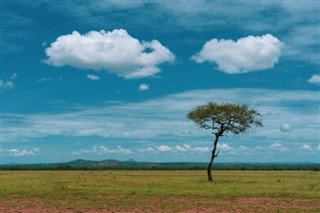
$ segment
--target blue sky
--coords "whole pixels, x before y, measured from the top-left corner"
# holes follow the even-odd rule
[[[126,160],[132,158],[138,161],[186,161],[205,162],[209,160],[213,137],[209,131],[199,129],[190,121],[186,119],[186,114],[196,106],[210,101],[249,104],[263,114],[264,128],[255,128],[243,135],[222,137],[219,143],[220,156],[218,162],[319,162],[320,145],[320,62],[320,16],[320,1],[114,1],[6,1],[1,1],[1,163],[11,163],[63,162],[81,158],[94,160],[111,159]]]

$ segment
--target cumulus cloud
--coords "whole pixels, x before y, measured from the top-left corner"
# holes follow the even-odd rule
[[[6,149],[1,149],[1,153],[4,155],[10,156],[13,157],[32,156],[34,156],[40,152],[40,149],[38,148],[34,148],[30,150],[24,149],[20,150],[20,149],[11,148],[13,149],[4,150]]]
[[[88,79],[93,80],[100,80],[100,77],[96,75],[90,74],[88,74],[87,77]]]
[[[117,148],[115,149],[110,149],[104,146],[94,146],[93,148],[93,152],[100,153],[98,154],[109,153],[114,153],[131,154],[132,152],[132,151],[128,149],[122,148],[121,146],[117,146]]]
[[[165,152],[170,151],[173,149],[171,147],[163,145],[162,145],[157,148],[157,149],[162,152]]]
[[[320,84],[320,74],[314,74],[316,75],[312,75],[307,81],[312,84]]]
[[[210,151],[209,147],[196,147],[195,146],[194,151],[201,152],[209,152]]]
[[[140,78],[151,76],[153,76],[160,72],[159,64],[166,62],[170,62],[174,61],[175,57],[170,51],[170,50],[161,44],[158,40],[146,41],[141,42],[137,39],[132,37],[123,29],[116,29],[112,31],[91,31],[82,35],[78,32],[73,30],[72,34],[59,36],[55,42],[53,42],[45,51],[48,58],[45,62],[50,65],[56,66],[60,67],[66,65],[82,69],[105,70],[127,79]]]
[[[271,147],[268,147],[276,151],[282,151],[282,152],[290,150],[288,148],[279,143],[275,143],[269,146]]]
[[[170,146],[163,145],[151,147],[143,148],[139,148],[138,151],[143,153],[148,152],[170,152],[168,151],[175,152],[208,152],[210,151],[209,147],[198,147],[192,148],[191,145],[187,144],[183,144],[182,146],[178,145],[170,147]]]
[[[3,89],[12,89],[14,87],[14,83],[11,81],[5,81],[1,79],[0,80],[0,88]]]
[[[109,153],[113,153],[128,154],[132,154],[133,152],[129,149],[122,148],[121,146],[117,146],[117,148],[113,149],[107,148],[109,147],[104,146],[100,145],[102,146],[93,146],[92,149],[83,149],[79,151],[74,151],[73,150],[72,155],[81,155],[83,153],[92,153],[98,155]]]
[[[243,73],[262,70],[268,69],[273,67],[278,62],[283,44],[279,39],[269,34],[261,36],[250,36],[242,38],[236,41],[230,40],[221,40],[213,39],[205,43],[200,52],[190,58],[198,63],[211,62],[215,62],[220,70],[226,73],[230,74]]]
[[[175,147],[177,151],[185,152],[191,150],[191,146],[187,144],[182,145],[184,146],[180,146],[178,145]]]
[[[291,125],[287,123],[282,123],[280,126],[280,131],[285,132],[287,132],[291,130]]]
[[[302,147],[303,150],[308,151],[312,151],[313,150],[311,146],[308,144],[304,144]]]
[[[12,89],[14,86],[14,82],[13,82],[17,77],[17,73],[14,73],[8,77],[7,80],[0,79],[0,89]]]
[[[40,83],[45,82],[51,81],[53,79],[44,77],[36,80],[36,81]]]
[[[150,90],[149,89],[149,85],[145,84],[140,84],[139,86],[139,90],[142,91]]]
[[[218,148],[223,151],[229,151],[233,149],[233,148],[228,145],[229,144],[222,144],[224,143],[219,144],[218,142],[217,148]]]

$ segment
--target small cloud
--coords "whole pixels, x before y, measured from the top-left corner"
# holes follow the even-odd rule
[[[191,150],[191,146],[187,144],[182,145],[184,146],[180,146],[178,145],[175,147],[177,151],[184,152]]]
[[[93,80],[100,80],[100,77],[96,75],[90,74],[88,74],[87,77],[88,79]]]
[[[127,154],[131,154],[132,152],[131,150],[122,148],[121,146],[117,146],[117,148],[115,149],[108,149],[107,147],[103,146],[99,146],[98,151],[96,145],[93,149],[93,151],[99,153],[99,154],[106,153],[118,153]]]
[[[158,151],[154,148],[152,147],[148,147],[144,149],[138,149],[139,152],[154,152]]]
[[[316,73],[315,75],[313,75],[309,78],[311,79],[306,80],[310,83],[313,84],[320,84],[320,74],[317,75]]]
[[[253,149],[249,147],[243,146],[239,146],[239,150],[242,152],[249,152],[253,151]]]
[[[263,113],[263,115],[270,116],[276,116],[280,115],[280,113],[276,111],[269,111],[265,113]]]
[[[316,148],[316,150],[320,151],[320,143]]]
[[[162,152],[165,152],[170,151],[173,149],[171,147],[163,145],[162,145],[157,148],[157,149]]]
[[[128,154],[132,154],[133,152],[129,149],[122,148],[121,146],[117,146],[117,148],[113,149],[109,149],[108,147],[104,146],[93,146],[92,149],[87,150],[83,149],[79,151],[73,151],[72,154],[75,155],[80,155],[82,153],[93,153],[99,155],[107,153],[117,153]]]
[[[139,90],[142,91],[150,90],[149,89],[149,85],[145,84],[140,84],[139,86]]]
[[[18,76],[17,73],[14,73],[7,78],[9,80],[6,80],[0,79],[0,89],[12,89],[14,86],[14,82],[12,81],[16,80],[17,76]]]
[[[209,147],[196,147],[195,146],[194,151],[201,152],[209,152],[210,151]]]
[[[83,35],[76,31],[74,31],[70,34],[58,37],[55,42],[51,43],[50,47],[46,48],[45,52],[48,58],[44,62],[48,64],[59,67],[67,65],[81,69],[92,69],[97,71],[102,70],[112,73],[127,79],[134,79],[154,76],[161,71],[159,65],[166,62],[173,62],[175,57],[168,48],[162,45],[158,40],[146,41],[141,42],[137,39],[128,34],[126,30],[122,29],[116,29],[112,31],[91,31]]]
[[[0,88],[3,89],[12,89],[14,87],[14,83],[11,81],[4,81],[0,79]]]
[[[308,151],[312,151],[313,150],[311,146],[307,144],[304,144],[302,147],[303,150]]]
[[[24,149],[22,150],[16,149],[12,148],[14,149],[4,150],[2,150],[2,152],[7,153],[8,156],[16,157],[29,156],[33,155],[33,156],[40,152],[40,149],[38,148],[34,148],[30,150]]]
[[[13,73],[10,77],[9,75],[9,80],[15,80],[17,77],[18,76],[17,73]]]
[[[131,154],[133,152],[131,150],[123,148],[120,146],[118,146],[117,149],[119,153],[127,154]]]
[[[229,151],[234,149],[227,144],[222,144],[224,143],[220,144],[218,142],[217,148],[218,148],[223,151]]]
[[[191,57],[191,59],[198,63],[203,63],[207,61],[216,63],[219,69],[224,72],[229,74],[233,74],[250,72],[268,69],[273,67],[278,62],[283,44],[282,42],[272,35],[268,34],[261,36],[250,36],[242,38],[236,41],[231,40],[227,40],[221,39],[222,40],[213,39],[205,43],[200,52]]]
[[[290,124],[286,123],[282,123],[280,126],[280,130],[283,132],[287,132],[291,130],[291,128]]]
[[[36,81],[40,83],[45,82],[51,81],[53,79],[44,77],[36,80]]]
[[[281,144],[277,143],[275,143],[271,145],[270,144],[270,148],[276,151],[288,151],[289,149]]]

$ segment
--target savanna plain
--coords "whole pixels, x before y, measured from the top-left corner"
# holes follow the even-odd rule
[[[207,182],[206,177],[206,171],[136,171],[106,170],[104,171],[0,171],[1,183],[1,203],[0,212],[136,212],[320,212],[320,173],[313,171],[213,171],[213,182]]]

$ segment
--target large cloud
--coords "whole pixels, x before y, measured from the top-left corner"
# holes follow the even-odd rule
[[[281,47],[284,45],[277,38],[267,33],[266,35],[259,37],[250,36],[242,38],[236,41],[230,40],[221,40],[213,39],[205,43],[200,52],[192,56],[192,60],[196,61],[198,63],[211,62],[215,62],[218,66],[221,71],[231,74],[249,72],[263,70],[271,68],[278,62],[281,52]]]
[[[167,159],[173,159],[173,152],[182,154],[190,152],[205,153],[210,153],[213,138],[209,131],[197,129],[195,125],[186,118],[186,114],[193,108],[208,101],[225,102],[247,104],[257,109],[263,116],[264,128],[252,129],[247,135],[223,137],[220,142],[219,150],[234,155],[247,153],[252,154],[252,162],[257,162],[255,156],[259,155],[258,162],[267,162],[285,159],[294,162],[299,157],[317,162],[319,157],[316,152],[311,155],[299,156],[302,144],[307,144],[318,149],[320,135],[318,130],[320,126],[319,113],[319,91],[250,89],[250,88],[225,89],[198,90],[187,91],[141,102],[118,102],[102,103],[91,107],[66,105],[65,111],[49,113],[45,112],[23,113],[2,113],[3,131],[2,141],[5,146],[10,146],[20,142],[23,147],[15,147],[24,150],[24,144],[43,141],[53,141],[53,143],[69,143],[73,141],[83,141],[87,144],[97,145],[97,153],[123,154],[124,150],[120,151],[118,144],[130,150],[134,153],[151,153],[145,159],[160,160],[154,158],[153,152],[157,153],[168,154]],[[281,123],[300,128],[288,128],[292,131],[284,133],[278,129]],[[286,151],[286,157],[273,150]],[[191,159],[187,154],[186,161]],[[101,145],[109,149],[101,149]],[[230,161],[237,159],[231,157]]]
[[[116,29],[110,32],[102,31],[92,31],[82,35],[79,32],[75,31],[71,34],[59,36],[55,42],[53,42],[45,51],[48,58],[45,62],[54,66],[61,66],[68,65],[81,69],[106,70],[128,79],[133,78],[141,78],[155,75],[160,71],[159,64],[166,62],[170,62],[174,61],[175,57],[168,48],[164,47],[159,41],[153,40],[150,42],[142,42],[132,37],[123,29]]]

